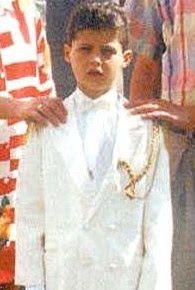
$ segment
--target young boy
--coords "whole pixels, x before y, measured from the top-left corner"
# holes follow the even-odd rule
[[[116,90],[117,81],[123,67],[129,64],[132,53],[128,50],[127,23],[123,10],[115,4],[100,4],[93,2],[77,7],[72,16],[68,27],[69,41],[64,47],[65,59],[70,63],[77,82],[77,90],[64,102],[69,111],[67,124],[55,129],[51,127],[32,134],[26,147],[21,169],[16,206],[17,241],[16,268],[16,283],[27,286],[27,289],[66,290],[171,290],[170,273],[172,224],[168,164],[167,154],[158,127],[137,117],[129,115],[123,106],[123,100]]]

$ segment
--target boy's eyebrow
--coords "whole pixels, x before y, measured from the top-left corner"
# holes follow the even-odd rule
[[[99,47],[101,48],[99,49],[116,51],[116,49],[113,45],[108,43],[109,44],[103,44]],[[94,45],[90,43],[84,42],[80,42],[79,44],[80,48],[82,46],[93,47]]]
[[[115,48],[112,44],[104,44],[100,46],[103,48],[113,48],[111,49]]]
[[[92,46],[92,44],[84,42],[80,42],[79,44],[81,45]]]
[[[104,48],[105,47],[108,48],[106,47],[110,48],[114,48],[114,46],[113,45],[108,43],[109,44],[103,44],[100,46]],[[84,42],[79,42],[80,45],[86,45],[93,46],[93,44],[92,43]]]
[[[110,50],[115,51],[116,51],[116,49],[113,45],[109,44],[104,44],[106,45],[102,45],[101,48],[102,49]]]

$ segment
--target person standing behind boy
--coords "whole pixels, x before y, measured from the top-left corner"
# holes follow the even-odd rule
[[[56,126],[65,120],[65,110],[59,99],[55,98],[47,98],[54,95],[54,85],[50,75],[45,56],[45,51],[46,41],[41,19],[36,13],[32,0],[21,0],[15,1],[8,0],[0,2],[0,152],[0,165],[1,169],[0,174],[0,199],[7,193],[12,201],[16,183],[16,179],[19,157],[20,147],[24,141],[24,135],[26,131],[26,124],[18,121],[34,122],[43,125],[50,123]]]
[[[64,101],[69,113],[67,123],[55,129],[51,127],[32,133],[24,150],[16,203],[16,232],[18,241],[16,251],[16,282],[34,290],[68,290],[111,290],[171,290],[171,250],[172,224],[170,190],[167,153],[158,126],[149,121],[144,121],[139,117],[130,115],[123,105],[124,100],[118,93],[116,87],[121,70],[129,64],[132,55],[129,49],[127,19],[123,10],[117,4],[94,2],[77,6],[70,19],[68,30],[68,42],[64,47],[65,59],[70,63],[77,82],[77,90]]]
[[[37,14],[32,1],[25,0],[15,1],[8,0],[0,2],[0,132],[0,151],[1,149],[0,160],[1,171],[0,178],[0,196],[10,194],[11,200],[15,189],[20,147],[24,141],[24,135],[26,131],[26,126],[22,120],[38,123],[44,125],[51,123],[56,126],[63,121],[65,110],[59,99],[55,98],[47,98],[54,95],[54,85],[48,69],[45,57],[45,36],[41,20]]]
[[[138,55],[131,81],[131,101],[134,105],[130,113],[141,114],[144,118],[158,120],[164,124],[170,160],[172,191],[172,200],[174,224],[174,231],[172,264],[173,290],[185,290],[194,289],[195,281],[195,65],[194,61],[195,49],[195,39],[194,35],[195,27],[195,8],[194,1],[186,0],[177,0],[173,1],[167,0],[135,0],[126,0],[126,8],[129,12],[131,19],[131,34],[135,44],[135,49]],[[162,77],[162,87],[161,98],[156,101],[156,86]]]

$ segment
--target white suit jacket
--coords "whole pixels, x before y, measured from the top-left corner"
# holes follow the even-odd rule
[[[95,192],[88,174],[80,135],[78,129],[72,96],[65,101],[69,114],[67,123],[57,128],[49,127],[38,133],[33,135],[24,149],[24,157],[22,161],[16,203],[16,283],[29,286],[46,284],[46,290],[171,290],[171,254],[172,220],[168,160],[167,153],[161,135],[161,144],[157,159],[146,176],[136,186],[137,196],[132,200],[124,194],[124,188],[128,180],[127,175],[124,171],[117,168],[118,159],[123,159],[130,163],[137,172],[143,167],[148,154],[148,146],[150,141],[152,129],[152,123],[143,121],[138,117],[129,115],[121,105],[119,111],[119,117],[112,163],[108,169],[99,191]],[[43,244],[43,234],[46,238]]]

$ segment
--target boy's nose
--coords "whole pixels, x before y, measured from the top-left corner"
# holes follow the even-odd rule
[[[95,55],[94,53],[91,57],[90,62],[94,64],[99,64],[97,65],[101,64],[102,60],[101,59],[101,55],[97,53]]]

